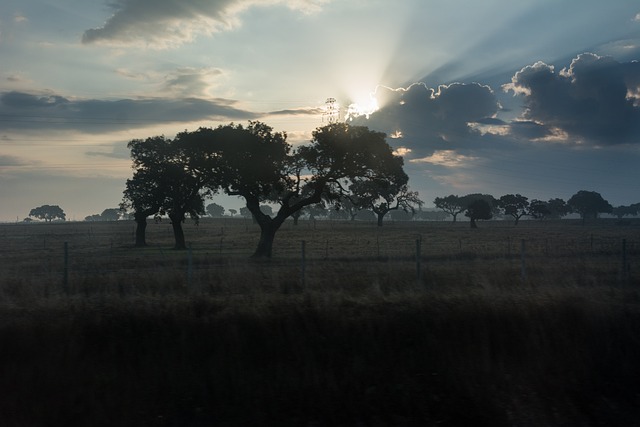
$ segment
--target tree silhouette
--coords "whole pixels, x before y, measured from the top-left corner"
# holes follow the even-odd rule
[[[546,202],[546,206],[550,213],[549,216],[551,218],[561,218],[571,213],[571,207],[567,203],[567,202],[560,198],[552,198]]]
[[[66,215],[63,210],[57,205],[44,205],[31,209],[31,210],[28,216],[44,220],[47,222],[51,222],[56,219],[66,220]]]
[[[460,197],[456,195],[451,195],[444,197],[436,197],[434,201],[435,206],[453,217],[453,222],[456,222],[457,218],[457,215],[463,212],[467,209],[468,205],[467,201],[464,197]]]
[[[513,217],[515,221],[515,225],[518,225],[520,218],[524,216],[530,215],[528,198],[519,194],[514,195],[512,194],[508,194],[500,197],[497,202],[497,205],[501,208],[505,215],[508,215]]]
[[[548,202],[542,201],[537,199],[533,199],[529,204],[529,215],[536,219],[543,219],[551,215],[551,211],[548,206]]]
[[[149,138],[145,140],[133,140],[127,145],[130,149],[135,171],[133,177],[127,181],[124,197],[123,207],[132,206],[138,227],[136,234],[136,246],[144,246],[144,232],[147,216],[157,213],[168,215],[171,221],[175,242],[175,249],[186,249],[186,244],[182,224],[188,214],[194,219],[204,212],[204,195],[209,191],[205,186],[211,179],[206,169],[206,155],[202,148],[202,139],[198,133],[182,132],[173,140],[160,136]]]
[[[598,217],[600,213],[612,213],[613,208],[599,193],[592,191],[580,190],[569,199],[567,203],[575,213],[579,213],[584,223],[588,217],[594,219]]]
[[[477,228],[476,220],[486,220],[491,219],[493,215],[491,206],[487,200],[483,198],[478,198],[471,201],[467,208],[464,215],[470,218],[470,224],[471,228]]]
[[[242,196],[262,231],[253,257],[271,257],[274,239],[279,228],[288,217],[308,206],[320,203],[323,199],[334,200],[341,194],[348,193],[350,184],[356,179],[370,179],[388,174],[402,165],[402,158],[393,155],[391,147],[387,144],[383,133],[371,131],[365,127],[351,126],[345,123],[333,123],[315,130],[310,144],[302,146],[294,151],[286,141],[286,133],[275,132],[267,124],[250,121],[248,126],[230,124],[213,129],[211,153],[220,159],[219,174],[222,181],[219,186],[229,195]],[[260,204],[266,202],[276,204],[280,207],[273,217],[265,214],[260,209]]]
[[[621,219],[626,216],[633,216],[637,215],[640,207],[638,204],[634,204],[626,206],[624,205],[618,206],[613,208],[611,213],[619,219]]]
[[[423,205],[417,192],[410,191],[407,185],[408,177],[400,167],[394,175],[386,176],[374,179],[358,179],[350,187],[351,193],[356,196],[357,204],[361,209],[368,208],[372,210],[377,216],[377,226],[382,227],[384,216],[391,211],[401,209],[406,212],[414,212]]]
[[[206,206],[206,212],[210,217],[215,218],[220,218],[224,216],[225,208],[222,206],[215,203],[212,203]]]

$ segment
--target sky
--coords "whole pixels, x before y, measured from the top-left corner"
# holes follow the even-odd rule
[[[327,99],[334,98],[342,120],[387,133],[390,145],[403,156],[410,186],[430,208],[435,197],[482,192],[497,196],[519,193],[532,199],[569,198],[579,190],[597,191],[614,206],[640,202],[640,7],[637,0],[395,0],[3,0],[0,4],[0,221],[14,222],[28,216],[30,209],[44,204],[59,205],[73,221],[119,205],[126,180],[133,175],[127,142],[160,134],[171,138],[179,131],[259,120],[286,134],[294,147],[309,141],[313,130],[328,123]],[[238,198],[221,197],[213,200],[229,209],[243,206]]]

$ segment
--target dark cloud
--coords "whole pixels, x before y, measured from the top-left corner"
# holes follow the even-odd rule
[[[329,0],[158,0],[117,0],[110,3],[113,13],[102,27],[86,30],[82,38],[83,43],[103,42],[125,44],[143,43],[148,46],[169,47],[193,40],[198,34],[209,34],[238,26],[237,14],[251,6],[282,4],[292,9],[307,12],[314,11]]]
[[[407,88],[395,89],[380,87],[376,91],[375,96],[381,108],[370,115],[368,119],[361,117],[355,119],[353,123],[366,125],[373,129],[381,130],[389,134],[402,134],[402,138],[394,140],[396,145],[401,145],[412,150],[413,154],[420,157],[429,155],[436,149],[453,149],[467,144],[480,134],[470,124],[488,122],[499,110],[499,104],[492,90],[487,86],[473,83],[469,84],[457,83],[439,86],[437,90],[428,87],[420,82]]]
[[[257,118],[257,114],[235,108],[234,101],[222,99],[209,100],[194,98],[171,99],[167,98],[153,98],[112,100],[76,100],[57,95],[41,95],[14,91],[0,94],[0,129],[76,129],[90,133],[95,133],[145,127],[158,124],[207,120],[223,121],[228,120],[243,120]]]
[[[524,119],[535,122],[548,128],[550,132],[560,131],[566,133],[569,142],[588,143],[602,146],[629,143],[640,143],[640,109],[638,103],[640,92],[640,68],[637,63],[620,63],[608,57],[602,57],[592,54],[582,54],[573,60],[569,68],[556,72],[553,66],[540,62],[524,68],[513,77],[511,84],[505,85],[506,89],[524,96],[525,104]]]

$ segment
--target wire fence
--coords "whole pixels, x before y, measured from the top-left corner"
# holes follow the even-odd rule
[[[370,224],[308,223],[298,228],[287,223],[275,238],[273,260],[260,262],[248,258],[258,238],[256,227],[247,221],[236,223],[210,223],[203,227],[185,226],[190,248],[182,252],[170,249],[172,230],[168,224],[153,224],[148,237],[155,242],[147,248],[133,248],[134,224],[94,225],[84,223],[52,225],[47,227],[21,226],[3,226],[2,231],[2,279],[5,284],[37,284],[41,292],[69,294],[115,291],[122,293],[135,289],[149,293],[180,290],[187,292],[197,290],[228,291],[249,286],[278,289],[303,289],[330,285],[334,282],[350,283],[398,283],[425,286],[454,281],[483,282],[505,280],[513,283],[551,281],[584,284],[634,284],[640,282],[637,266],[640,253],[639,228],[589,228],[529,225],[518,229],[501,224],[474,233],[461,225],[443,224],[391,224],[381,229]]]

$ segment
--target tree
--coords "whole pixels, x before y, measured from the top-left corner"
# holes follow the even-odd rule
[[[525,216],[530,215],[529,209],[530,205],[528,201],[528,198],[519,194],[514,195],[512,194],[508,194],[500,197],[497,202],[498,206],[501,208],[505,215],[512,216],[515,220],[515,225],[517,225],[521,217]]]
[[[618,206],[613,208],[611,213],[617,217],[618,219],[622,219],[625,216],[634,216],[638,214],[638,205],[636,204],[631,204],[633,205],[625,206],[624,205]]]
[[[491,206],[487,200],[483,198],[479,198],[470,202],[465,212],[465,216],[470,217],[470,224],[471,228],[477,228],[476,220],[486,220],[491,219],[493,215]]]
[[[402,158],[394,155],[393,151],[386,141],[386,135],[361,126],[350,126],[345,123],[333,123],[314,130],[311,143],[294,150],[286,141],[286,133],[275,132],[268,125],[258,122],[249,122],[249,126],[233,125],[220,126],[212,131],[215,148],[211,147],[221,161],[218,174],[223,178],[220,186],[227,195],[244,197],[247,207],[256,219],[261,231],[260,239],[252,257],[271,257],[274,239],[279,228],[287,218],[307,206],[318,204],[323,200],[336,200],[342,194],[348,193],[350,184],[356,179],[371,179],[402,167]],[[268,202],[279,205],[278,211],[272,217],[260,211],[260,203]]]
[[[580,190],[569,199],[567,203],[575,213],[579,213],[584,223],[587,218],[598,218],[600,213],[612,213],[613,208],[599,193],[592,191]]]
[[[563,217],[571,213],[571,207],[563,199],[559,198],[553,198],[546,202],[546,206],[549,212],[548,218],[554,218],[558,219]]]
[[[458,214],[463,212],[467,209],[468,205],[464,197],[460,197],[456,195],[450,195],[445,197],[436,197],[434,201],[435,206],[453,217],[453,222],[456,222],[457,216]]]
[[[63,210],[57,205],[43,205],[38,207],[31,209],[29,216],[44,220],[47,222],[52,222],[52,220],[59,219],[65,222],[66,218],[66,215]]]
[[[106,221],[116,221],[120,218],[121,210],[120,208],[106,208],[100,215],[101,220]]]
[[[243,218],[248,219],[254,218],[251,212],[248,208],[244,207],[241,207],[240,210],[240,214]]]
[[[551,211],[548,207],[548,203],[537,199],[533,199],[529,205],[529,215],[536,219],[543,219],[546,217],[551,215]]]
[[[206,213],[211,217],[216,218],[220,218],[224,216],[225,208],[222,206],[215,203],[212,203],[206,206]]]
[[[202,139],[198,133],[182,132],[173,140],[160,136],[139,140],[133,140],[127,145],[130,149],[135,171],[133,178],[128,180],[124,194],[123,208],[132,207],[138,227],[136,233],[136,246],[144,246],[144,232],[147,216],[157,213],[169,216],[173,229],[176,249],[186,249],[186,244],[182,224],[187,214],[196,219],[204,212],[204,196],[211,191],[204,185],[212,180],[206,167],[208,158],[202,148]]]
[[[410,191],[407,185],[408,177],[401,168],[395,171],[395,175],[382,176],[375,179],[358,179],[352,184],[350,189],[352,194],[356,195],[358,205],[361,209],[368,208],[372,210],[377,216],[377,224],[380,228],[383,224],[383,217],[391,211],[401,209],[406,212],[414,213],[416,209],[421,207],[423,203],[419,198],[418,192]]]

